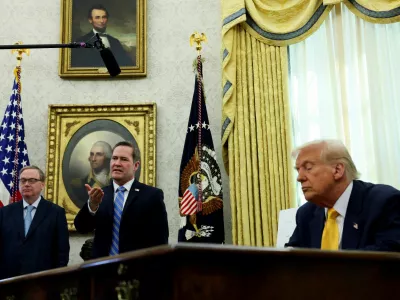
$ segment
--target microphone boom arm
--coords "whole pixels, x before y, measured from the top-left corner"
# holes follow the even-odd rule
[[[94,48],[99,50],[102,59],[109,73],[112,77],[116,76],[121,73],[118,63],[115,58],[112,52],[109,48],[106,48],[97,32],[89,41],[85,42],[74,42],[66,44],[28,44],[0,45],[0,50],[9,49],[13,50],[26,49],[32,49],[55,48]],[[93,43],[88,43],[94,39],[95,39]]]
[[[0,50],[9,49],[34,49],[55,48],[95,48],[95,46],[91,44],[82,42],[72,42],[74,43],[62,44],[24,44],[4,45],[0,45]]]

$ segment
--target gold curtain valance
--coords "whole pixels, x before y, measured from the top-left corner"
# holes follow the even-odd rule
[[[359,17],[369,22],[374,23],[386,24],[391,23],[400,22],[400,1],[398,0],[395,1],[391,0],[350,0],[348,1],[344,1],[345,5],[349,8],[349,10]]]

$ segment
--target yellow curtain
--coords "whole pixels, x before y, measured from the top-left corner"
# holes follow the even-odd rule
[[[239,25],[235,31],[237,71],[235,125],[228,139],[230,190],[232,215],[232,231],[234,244],[253,246],[273,246],[276,242],[277,226],[279,211],[293,206],[293,197],[291,177],[290,146],[290,138],[287,87],[287,48],[267,45],[257,40]]]
[[[400,0],[350,0],[348,1],[343,1],[346,6],[356,15],[361,18],[369,22],[385,24],[392,23],[400,21]]]
[[[286,45],[305,38],[318,27],[330,8],[322,4],[322,0],[294,0],[287,4],[280,4],[276,1],[246,0],[222,0],[223,22],[223,114],[222,137],[224,164],[230,178],[230,192],[232,215],[232,231],[234,244],[262,246],[275,246],[279,211],[295,206],[290,153],[290,141],[291,137],[289,121],[287,80],[288,76],[288,61]],[[296,25],[292,24],[290,17],[296,18]]]

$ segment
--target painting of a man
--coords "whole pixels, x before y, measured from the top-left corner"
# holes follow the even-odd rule
[[[87,192],[85,188],[85,184],[88,184],[92,187],[97,187],[101,188],[110,184],[110,161],[112,153],[112,147],[107,142],[103,141],[98,141],[93,144],[90,150],[88,160],[90,164],[90,169],[89,174],[81,178],[73,178],[71,181],[71,186],[76,197],[80,204],[84,204],[87,199]]]
[[[93,44],[96,40],[96,33],[98,33],[105,47],[110,49],[114,55],[120,67],[135,66],[136,64],[136,56],[126,51],[120,40],[110,34],[107,30],[108,23],[110,18],[110,15],[106,7],[101,4],[93,4],[88,11],[87,19],[91,26],[91,30],[86,34],[73,40],[76,42],[83,42]],[[105,67],[104,63],[97,49],[92,48],[88,49],[71,49],[71,67],[93,67],[100,68]],[[135,52],[136,47],[133,48],[132,52]]]

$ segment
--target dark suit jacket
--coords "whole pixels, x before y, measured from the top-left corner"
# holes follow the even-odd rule
[[[135,180],[130,190],[125,204],[123,210],[119,234],[119,249],[121,253],[168,243],[169,230],[168,227],[167,214],[163,198],[163,194],[162,190],[143,184]],[[91,215],[88,208],[88,205],[84,205],[76,217],[74,223],[78,232],[87,233],[95,231],[93,246],[93,258],[108,256],[111,247],[114,206],[114,195],[113,184],[104,188],[104,197],[95,215]]]
[[[383,185],[377,185],[357,180],[354,180],[353,185],[344,221],[341,249],[355,249],[377,251],[400,251],[400,192],[391,186]],[[308,202],[298,209],[296,217],[297,226],[289,241],[285,246],[312,248],[320,248],[325,221],[325,212],[324,208],[316,206],[315,204]]]
[[[46,200],[42,196],[26,237],[24,231],[24,223],[23,202],[21,201],[6,206],[0,209],[0,279],[66,266],[69,260],[69,236],[66,217],[64,209]]]
[[[95,67],[100,68],[105,67],[104,63],[102,59],[98,50],[93,48],[89,48],[85,49],[71,49],[71,67]],[[120,67],[125,66],[131,66],[131,67],[136,65],[136,56],[133,60],[124,49],[122,45],[119,40],[107,34],[107,38],[110,44],[110,48]],[[76,42],[88,42],[92,44],[95,40],[93,30],[87,34],[77,39]]]

